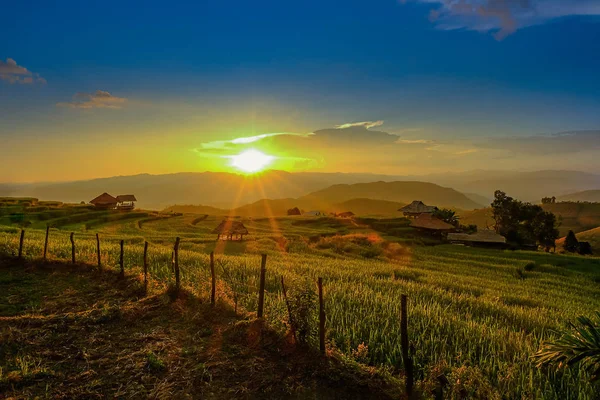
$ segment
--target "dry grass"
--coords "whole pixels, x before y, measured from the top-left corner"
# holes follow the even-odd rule
[[[137,277],[129,277],[121,281],[113,271],[99,271],[89,266],[58,263],[36,264],[20,264],[12,260],[0,259],[0,344],[0,398],[47,398],[80,399],[107,398],[211,399],[248,398],[316,398],[400,398],[400,387],[397,381],[333,355],[325,359],[304,350],[299,350],[251,315],[241,316],[235,314],[228,303],[219,303],[215,308],[184,292],[174,302],[159,287],[152,287],[146,295]]]

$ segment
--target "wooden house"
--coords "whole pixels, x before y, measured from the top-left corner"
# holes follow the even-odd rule
[[[133,210],[135,207],[135,203],[137,200],[135,196],[130,194],[128,195],[120,195],[116,196],[117,202],[116,208],[120,210],[127,211]]]
[[[90,203],[94,205],[96,208],[101,209],[113,209],[117,206],[118,202],[117,198],[116,198],[105,192],[105,193],[102,194],[91,200]]]
[[[248,230],[243,224],[242,222],[238,221],[227,220],[223,220],[212,232],[213,234],[217,234],[217,240],[220,240],[222,236],[226,240],[234,240],[234,236],[236,240],[243,240],[243,236],[248,234]]]
[[[406,206],[399,209],[403,213],[405,217],[410,217],[414,218],[419,216],[423,214],[431,214],[438,209],[434,206],[429,206],[425,205],[422,201],[415,200],[410,204]]]

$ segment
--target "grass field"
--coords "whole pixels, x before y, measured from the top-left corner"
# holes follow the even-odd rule
[[[450,245],[434,246],[408,245],[401,226],[395,235],[385,237],[369,225],[347,220],[292,218],[242,220],[251,233],[245,242],[216,242],[211,230],[221,221],[220,217],[145,215],[99,222],[88,229],[83,219],[50,231],[49,256],[54,259],[70,259],[69,230],[74,229],[78,261],[96,263],[95,233],[99,232],[102,242],[102,264],[113,269],[118,263],[118,240],[125,239],[125,265],[128,274],[137,274],[142,263],[143,242],[150,241],[149,261],[152,279],[165,283],[172,282],[171,253],[175,236],[181,236],[180,262],[184,286],[202,298],[208,297],[210,279],[208,253],[215,250],[220,286],[219,295],[239,304],[240,309],[256,311],[260,253],[268,253],[265,313],[268,321],[275,329],[284,331],[287,316],[279,278],[283,275],[292,292],[311,285],[318,276],[324,278],[329,346],[365,363],[401,376],[403,369],[400,348],[400,294],[409,295],[409,331],[420,389],[427,396],[439,374],[444,373],[450,381],[450,398],[493,398],[598,399],[598,388],[589,383],[589,377],[575,368],[557,372],[537,368],[531,357],[538,349],[541,341],[558,336],[555,332],[579,315],[589,315],[600,308],[600,259],[574,256],[476,249]],[[25,257],[38,259],[42,253],[44,231],[28,228],[25,239]],[[18,228],[4,227],[0,233],[0,252],[11,254],[18,249]]]

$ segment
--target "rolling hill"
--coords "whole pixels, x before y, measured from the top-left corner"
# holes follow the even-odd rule
[[[557,200],[563,202],[567,201],[570,202],[587,202],[596,203],[600,202],[600,190],[587,190],[585,191],[577,192],[557,197]]]
[[[281,216],[287,215],[287,210],[297,207],[304,211],[318,210],[327,213],[351,211],[358,215],[365,216],[401,216],[401,213],[397,210],[406,204],[382,200],[364,199],[354,199],[340,203],[330,204],[321,201],[317,202],[305,201],[297,199],[282,199],[270,200],[260,200],[256,202],[229,210],[200,205],[177,205],[171,206],[163,210],[165,212],[190,213],[199,214],[222,215],[240,216],[244,217]]]
[[[476,170],[457,173],[432,174],[416,176],[380,175],[364,173],[337,173],[268,171],[256,176],[219,172],[204,172],[161,174],[157,175],[145,174],[111,177],[69,182],[49,182],[0,184],[0,196],[26,196],[72,203],[86,202],[105,191],[115,195],[133,193],[138,198],[140,207],[148,209],[162,209],[174,204],[201,204],[226,209],[254,202],[261,199],[275,199],[298,198],[334,185],[351,185],[359,183],[388,182],[427,182],[446,187],[451,187],[465,194],[472,203],[464,203],[464,198],[453,207],[466,209],[477,208],[488,205],[494,191],[500,189],[521,200],[536,202],[547,196],[559,196],[600,187],[600,176],[576,171],[537,171],[529,172]],[[334,200],[338,202],[358,198],[374,198],[370,193],[359,190],[350,196],[345,196]],[[375,199],[407,203],[413,200],[397,196],[393,198],[379,197]],[[423,198],[423,201],[438,204],[439,198]],[[456,203],[452,200],[448,205]]]
[[[600,253],[600,227],[596,228],[577,233],[576,236],[579,241],[589,242],[595,254]],[[557,246],[563,246],[564,241],[566,237],[563,237],[556,241]]]
[[[446,188],[432,183],[413,181],[381,182],[334,185],[324,189],[299,198],[300,201],[311,201],[317,203],[339,203],[360,198],[365,198],[403,203],[409,203],[415,200],[420,200],[430,205],[435,205],[439,207],[444,207],[467,210],[485,207],[475,202],[462,193],[450,188]]]

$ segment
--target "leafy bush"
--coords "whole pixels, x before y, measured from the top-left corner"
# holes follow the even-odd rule
[[[540,350],[534,356],[538,361],[538,366],[553,366],[557,369],[578,365],[584,370],[591,374],[593,381],[600,381],[600,312],[596,312],[596,321],[584,316],[577,317],[578,324],[569,323],[571,331],[564,333],[558,340],[551,342],[546,342]]]

